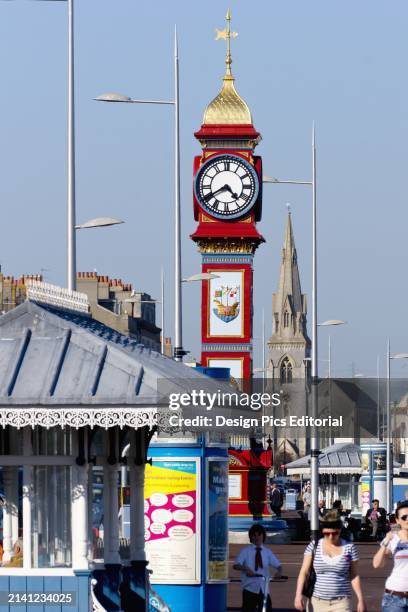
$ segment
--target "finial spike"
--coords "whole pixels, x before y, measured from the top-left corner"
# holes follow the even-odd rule
[[[231,37],[236,38],[239,34],[236,32],[231,32],[230,24],[231,18],[231,14],[230,9],[228,9],[226,17],[227,24],[225,30],[220,30],[216,29],[216,40],[222,39],[226,40],[227,46],[226,61],[225,59],[226,67],[226,72],[225,77],[232,78],[231,66],[232,62],[230,42],[231,42]]]
[[[313,119],[312,126],[312,144],[314,148],[315,146],[315,122]]]
[[[287,211],[288,209],[288,214],[291,214],[291,205],[290,203],[286,203]]]

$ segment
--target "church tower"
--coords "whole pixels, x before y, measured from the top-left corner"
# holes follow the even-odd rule
[[[295,243],[293,234],[291,214],[289,209],[288,214],[284,244],[282,251],[279,282],[277,292],[272,295],[272,335],[268,342],[268,377],[276,379],[282,384],[291,383],[296,380],[308,378],[309,372],[309,361],[311,342],[307,335],[306,322],[307,307],[306,300],[306,295],[301,292],[300,280]]]

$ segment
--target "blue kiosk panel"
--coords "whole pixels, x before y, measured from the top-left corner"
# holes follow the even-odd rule
[[[161,468],[167,459],[170,465],[172,460],[181,464],[183,470],[183,460],[186,465],[196,460],[198,467],[196,481],[196,507],[197,512],[196,546],[190,563],[195,564],[198,570],[196,576],[192,580],[190,575],[189,584],[177,583],[177,578],[173,580],[170,575],[167,579],[162,574],[160,578],[161,584],[155,582],[153,573],[151,580],[153,588],[162,598],[173,612],[203,612],[207,610],[214,612],[225,612],[227,605],[228,538],[227,529],[227,522],[223,523],[222,503],[226,506],[223,511],[226,518],[228,511],[228,495],[218,495],[219,503],[218,508],[209,492],[209,471],[216,475],[212,480],[221,488],[227,489],[227,482],[223,482],[220,473],[220,463],[225,462],[226,474],[228,457],[226,448],[206,447],[204,440],[200,439],[191,445],[150,444],[149,455]],[[209,543],[208,524],[214,526],[212,537]],[[180,562],[185,565],[188,575],[187,560],[181,557]],[[183,502],[183,494],[181,494],[178,501]],[[150,568],[154,570],[154,559],[153,559]],[[147,545],[147,555],[149,558],[149,545]],[[177,547],[177,542],[173,542],[172,546]],[[210,555],[211,562],[207,563]]]
[[[2,595],[0,606],[0,612],[89,612],[89,571],[75,572],[75,576],[61,576],[57,575],[47,576],[27,576],[29,575],[0,576],[0,591]],[[42,603],[41,602],[30,604],[30,594],[32,599],[36,601],[36,595],[45,596],[48,594],[63,595],[72,594],[72,606],[68,603],[56,603],[50,601]],[[17,602],[17,596],[19,593],[25,595],[26,602]],[[5,594],[11,594],[10,602],[6,603],[4,602]]]

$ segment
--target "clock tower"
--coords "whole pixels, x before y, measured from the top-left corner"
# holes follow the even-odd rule
[[[202,272],[214,274],[213,278],[202,282],[202,347],[201,362],[203,366],[229,367],[235,379],[250,379],[252,372],[253,259],[255,251],[264,238],[257,232],[256,223],[261,220],[262,206],[262,162],[259,156],[254,155],[254,150],[261,138],[259,133],[255,130],[250,110],[235,88],[231,67],[231,39],[238,35],[230,29],[230,15],[228,11],[226,30],[217,30],[217,39],[224,39],[227,45],[226,60],[226,71],[220,92],[205,109],[202,127],[194,134],[202,148],[201,154],[195,157],[193,187],[194,216],[199,225],[191,237],[197,244],[202,257]]]

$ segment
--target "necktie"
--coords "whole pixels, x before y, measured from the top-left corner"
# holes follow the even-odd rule
[[[255,571],[259,570],[257,569],[259,568],[263,568],[263,565],[261,551],[261,547],[256,547],[255,562]]]

